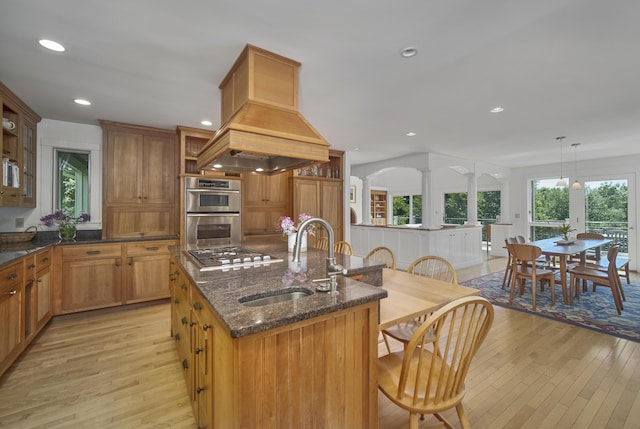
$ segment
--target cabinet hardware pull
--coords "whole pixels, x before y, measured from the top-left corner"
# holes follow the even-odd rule
[[[17,293],[17,291],[16,290],[12,290],[7,293],[11,296],[16,295]]]
[[[94,250],[90,251],[86,251],[86,254],[89,255],[96,255],[101,253],[101,251],[99,250]]]
[[[196,391],[199,395],[201,393],[206,389],[199,387],[197,387]]]
[[[186,284],[182,284],[181,287],[182,290],[187,290],[187,286]]]
[[[8,280],[12,280],[17,278],[18,277],[16,273],[12,273],[10,274],[6,277]]]
[[[188,367],[189,369],[188,362],[185,358],[182,362],[182,364],[184,369],[188,369]]]
[[[42,278],[38,278],[37,281],[39,283],[41,283],[42,282]]]
[[[180,302],[178,298],[177,297],[174,301],[175,304],[180,304]]]
[[[203,330],[205,331],[209,329],[210,327],[210,325],[206,324],[205,323],[202,327]]]
[[[35,264],[30,264],[27,268],[30,270],[34,269],[36,266]]]
[[[48,257],[44,257],[42,260],[42,262],[46,262],[50,260],[49,259]]]
[[[178,333],[176,333],[174,337],[175,339],[175,341],[179,341],[180,339],[180,334]]]
[[[199,311],[203,308],[199,302],[195,302],[193,308]]]
[[[199,348],[196,348],[195,350],[195,354],[200,354],[203,350]]]
[[[189,327],[194,327],[192,326],[196,325],[196,323],[192,321],[189,325],[191,326]]]
[[[117,267],[120,267],[121,265],[121,259],[118,258],[115,263],[116,268]]]
[[[182,318],[181,321],[182,324],[185,325],[189,322],[188,321],[186,317],[186,316]]]
[[[159,248],[156,246],[152,246],[154,247],[147,247],[146,250],[151,251],[157,251]]]
[[[128,259],[128,265],[131,266],[133,265],[133,258],[130,257],[126,259]]]

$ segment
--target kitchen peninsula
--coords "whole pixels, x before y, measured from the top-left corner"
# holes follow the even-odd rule
[[[270,256],[275,262],[228,270],[203,271],[183,247],[171,247],[172,333],[176,342],[198,426],[234,428],[255,427],[267,428],[322,427],[378,427],[376,371],[378,326],[378,301],[387,295],[386,290],[354,280],[348,276],[361,276],[368,281],[380,283],[383,265],[366,261],[358,257],[336,255],[336,261],[347,269],[347,276],[339,278],[338,296],[317,292],[314,279],[325,277],[326,252],[312,249],[304,253],[300,265],[292,263],[283,241],[270,244],[252,242],[246,246]],[[271,296],[283,292],[312,292],[302,298],[250,307],[245,300]]]
[[[403,226],[388,226],[351,224],[351,244],[355,254],[365,255],[372,249],[378,246],[386,246],[392,250],[396,258],[396,264],[399,269],[406,269],[416,258],[427,255],[435,255],[445,258],[457,269],[467,267],[482,262],[482,226],[454,225],[447,225],[429,228],[424,228],[419,225]]]

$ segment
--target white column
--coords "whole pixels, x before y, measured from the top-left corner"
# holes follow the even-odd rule
[[[506,178],[499,180],[500,188],[500,223],[511,223],[510,206],[510,191],[509,180]]]
[[[433,212],[432,208],[434,205],[431,200],[433,196],[433,189],[431,177],[431,170],[427,168],[422,169],[418,169],[421,173],[422,187],[422,226],[433,226]]]
[[[477,177],[475,173],[466,173],[467,179],[467,223],[470,225],[479,225],[477,214],[478,209],[477,190]]]
[[[362,207],[362,212],[363,216],[362,223],[366,225],[372,225],[371,202],[371,178],[366,177],[363,179],[362,202],[363,206]]]

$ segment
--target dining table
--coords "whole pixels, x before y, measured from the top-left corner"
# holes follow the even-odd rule
[[[403,271],[383,268],[383,281],[382,288],[388,291],[388,296],[380,301],[380,311],[379,330],[386,329],[399,323],[412,320],[419,316],[430,313],[459,298],[481,294],[479,289],[459,285],[439,280],[416,275]]]
[[[545,239],[533,241],[528,244],[537,246],[541,249],[544,256],[553,257],[557,257],[559,261],[558,271],[560,279],[556,279],[556,283],[561,285],[563,296],[563,300],[566,306],[570,302],[568,294],[567,282],[568,264],[568,258],[572,256],[577,256],[582,264],[586,258],[586,252],[591,249],[596,249],[612,242],[612,239],[574,239],[564,240],[559,237],[554,237]]]

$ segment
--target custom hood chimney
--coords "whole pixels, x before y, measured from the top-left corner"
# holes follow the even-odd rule
[[[328,143],[298,111],[298,71],[300,63],[248,44],[244,49],[220,85],[221,95],[221,127],[197,155],[197,169],[212,169],[230,172],[259,172],[271,174],[302,167],[311,163],[328,161]]]

